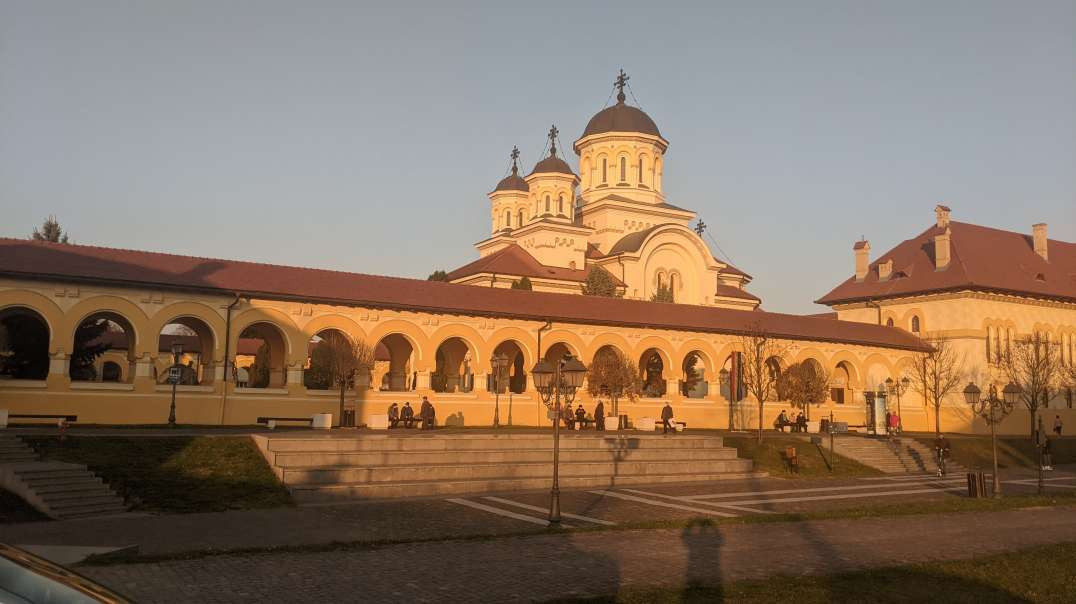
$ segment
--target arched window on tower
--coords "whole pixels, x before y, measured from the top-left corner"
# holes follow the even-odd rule
[[[621,156],[620,159],[620,178],[619,182],[623,183],[626,182],[626,174],[627,166],[626,157]]]
[[[551,211],[551,203],[550,196],[546,194],[545,199],[545,212],[548,213]]]
[[[644,158],[640,156],[638,160],[638,172],[637,181],[640,186],[644,186]]]
[[[505,214],[505,227],[507,228],[511,228],[511,211],[506,209]]]
[[[564,199],[563,195],[560,195],[558,199],[558,214],[563,216],[564,212]]]
[[[607,176],[608,168],[608,162],[607,158],[602,157],[602,184],[607,184],[608,180]]]
[[[518,213],[518,217],[517,226],[523,226],[524,222],[524,210],[520,209]]]

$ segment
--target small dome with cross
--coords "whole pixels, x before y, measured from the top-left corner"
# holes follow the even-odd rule
[[[551,128],[548,134],[549,144],[549,155],[536,164],[530,175],[545,173],[556,173],[576,175],[568,164],[557,155],[557,139],[559,131],[554,124]]]

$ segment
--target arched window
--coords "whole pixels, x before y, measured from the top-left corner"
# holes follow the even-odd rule
[[[913,316],[911,320],[911,331],[914,333],[920,333],[920,321],[918,316]]]
[[[551,209],[551,203],[550,196],[546,194],[545,199],[545,213],[549,213]]]
[[[644,172],[644,159],[641,155],[638,160],[638,185],[644,185],[644,180],[643,176]]]
[[[518,217],[517,226],[522,226],[524,222],[524,212],[521,208],[518,213]]]
[[[888,318],[886,322],[886,326],[891,327],[895,326],[894,325],[894,321],[892,318]]]
[[[505,221],[505,227],[511,227],[511,211],[506,209],[504,223]]]
[[[608,167],[608,163],[607,158],[602,157],[602,184],[606,184],[608,181],[607,176]]]
[[[986,359],[988,364],[994,362],[991,354],[991,328],[988,327],[986,333]]]
[[[626,157],[621,156],[620,159],[620,178],[619,182],[626,182],[626,170],[627,168]]]
[[[561,194],[558,198],[558,214],[563,215],[564,213],[564,198]]]

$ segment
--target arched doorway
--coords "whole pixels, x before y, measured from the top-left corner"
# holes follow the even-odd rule
[[[110,377],[116,377],[113,381],[129,382],[134,375],[135,353],[135,344],[134,329],[126,318],[114,312],[99,312],[91,315],[82,320],[76,328],[74,336],[74,343],[69,366],[69,374],[72,381],[103,381],[103,365],[108,361],[119,367],[119,375],[115,376],[115,369],[110,368]]]
[[[308,354],[303,376],[305,388],[313,390],[326,390],[340,388],[333,370],[334,365],[333,356],[341,352],[339,348],[351,346],[351,338],[339,329],[329,328],[320,331],[313,335],[307,343]],[[361,384],[367,380],[369,376],[355,376]]]
[[[23,307],[11,307],[0,311],[0,380],[8,379],[31,380],[46,380],[49,369],[48,347],[50,338],[49,326],[41,315],[31,309]]]
[[[382,338],[375,347],[375,365],[372,383],[381,391],[407,391],[414,390],[417,377],[413,369],[414,347],[406,337],[398,333],[393,333]]]
[[[681,394],[688,398],[698,399],[705,398],[708,393],[708,369],[705,358],[699,351],[692,351],[686,355],[682,364],[683,375],[680,384]]]
[[[643,353],[639,360],[640,376],[642,380],[642,396],[645,397],[655,398],[665,396],[666,392],[666,381],[664,375],[664,362],[659,351],[654,348],[650,348]]]
[[[473,376],[471,348],[467,342],[459,337],[451,337],[444,341],[437,349],[435,359],[436,366],[431,378],[431,387],[436,392],[471,392],[473,388]]]
[[[524,353],[519,343],[513,340],[506,340],[498,345],[494,350],[494,355],[503,354],[508,358],[507,373],[505,382],[501,384],[501,393],[508,392],[515,394],[521,394],[526,390],[527,382]],[[490,392],[494,391],[492,380],[490,386]]]
[[[851,403],[854,399],[853,382],[855,375],[854,370],[848,362],[842,361],[837,364],[833,372],[831,379],[831,393],[830,398],[837,404]]]
[[[158,384],[167,381],[169,367],[174,363],[173,346],[178,344],[181,349],[179,364],[183,366],[179,383],[185,385],[194,385],[210,383],[214,380],[214,367],[213,362],[214,340],[212,331],[206,323],[200,319],[192,317],[178,317],[163,326],[158,337],[158,352],[155,367]]]
[[[236,368],[236,382],[240,387],[259,388],[283,388],[286,383],[286,358],[287,350],[285,338],[281,330],[270,322],[257,322],[245,328],[240,334],[234,364]]]

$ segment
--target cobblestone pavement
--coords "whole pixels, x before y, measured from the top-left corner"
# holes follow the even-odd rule
[[[390,546],[363,551],[219,556],[186,561],[80,568],[81,572],[142,602],[412,602],[435,601],[482,602],[523,602],[563,597],[609,595],[623,588],[670,587],[764,577],[774,573],[815,574],[886,565],[972,557],[1043,544],[1076,540],[1076,515],[1067,509],[1031,509],[1001,512],[726,526],[697,525],[683,530],[648,530],[509,537],[473,542],[441,542]]]

